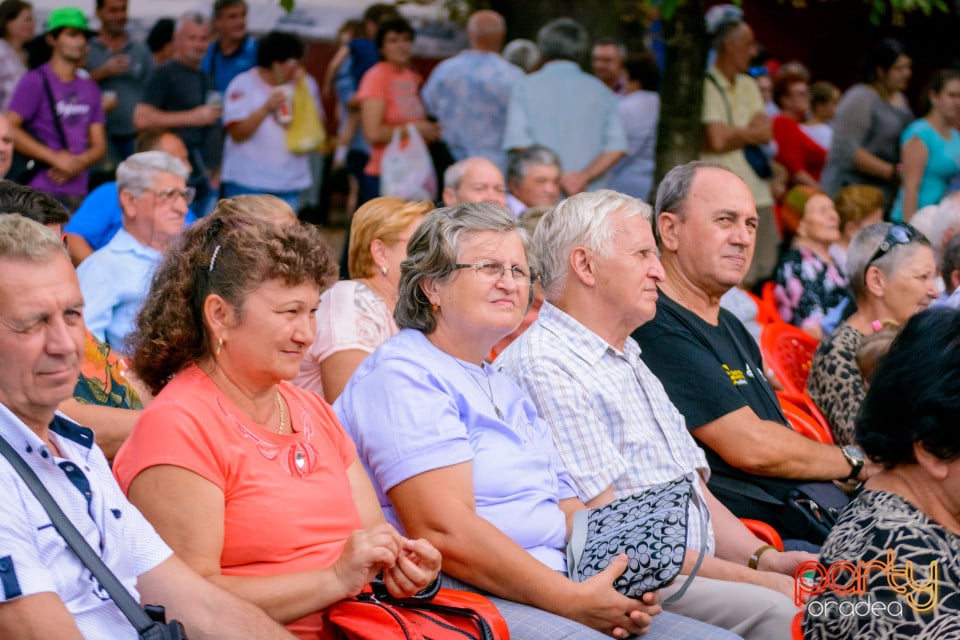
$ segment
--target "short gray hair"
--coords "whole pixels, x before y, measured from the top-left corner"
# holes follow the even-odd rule
[[[611,190],[600,190],[592,192],[579,193],[563,201],[552,210],[543,216],[538,224],[532,240],[532,252],[546,298],[554,302],[562,292],[566,283],[567,265],[570,254],[575,247],[582,246],[602,256],[609,255],[615,229],[611,221],[612,214],[622,210],[628,218],[640,214],[652,224],[652,210],[650,205],[636,198]]]
[[[573,19],[564,17],[550,21],[537,32],[537,44],[545,61],[560,60],[566,60],[580,62],[587,51],[590,43],[588,33],[582,25]]]
[[[847,259],[848,286],[857,301],[867,300],[866,271],[871,266],[876,266],[888,278],[893,276],[901,266],[905,259],[913,256],[918,246],[932,247],[929,240],[921,234],[906,244],[896,244],[885,254],[876,260],[870,262],[894,224],[886,222],[881,222],[862,228],[855,234],[848,248]]]
[[[5,214],[0,216],[0,258],[9,258],[39,262],[55,253],[67,256],[66,250],[59,236],[52,230],[35,221],[18,214]]]
[[[541,54],[539,49],[535,43],[527,39],[515,39],[508,43],[504,48],[502,54],[505,60],[522,69],[524,72],[529,73],[535,69],[540,63],[541,59]]]
[[[451,165],[444,171],[443,178],[445,188],[450,188],[456,191],[459,187],[466,171],[466,166],[469,158],[467,158],[456,162]]]
[[[942,256],[946,236],[951,231],[955,234],[960,232],[960,196],[949,196],[942,200],[939,205],[931,205],[922,208],[915,213],[910,222],[916,229],[925,235],[930,242],[938,264]]]
[[[659,218],[663,212],[671,212],[683,219],[685,215],[686,202],[696,174],[699,169],[706,168],[720,169],[731,173],[729,169],[717,163],[709,161],[693,161],[673,167],[662,179],[657,189],[654,210],[654,232],[659,246],[661,242],[658,227]]]
[[[532,145],[522,149],[510,152],[508,159],[506,178],[508,185],[521,182],[532,166],[543,165],[552,165],[557,167],[558,171],[562,171],[559,157],[555,152],[543,145]]]
[[[168,173],[184,179],[188,177],[189,171],[182,161],[162,151],[146,151],[131,155],[117,166],[116,178],[118,193],[126,189],[137,196],[152,188],[157,176],[162,173]]]
[[[179,16],[175,25],[175,33],[179,33],[186,24],[194,24],[203,26],[208,25],[210,21],[209,18],[199,11],[193,10],[188,10]]]
[[[501,233],[517,232],[520,236],[526,252],[528,236],[511,213],[495,204],[481,203],[463,203],[450,207],[435,209],[428,213],[409,241],[407,258],[401,263],[397,303],[394,315],[398,327],[415,329],[430,334],[436,327],[436,321],[431,310],[431,304],[422,288],[422,284],[429,280],[444,280],[454,271],[464,236],[474,233],[491,231]]]

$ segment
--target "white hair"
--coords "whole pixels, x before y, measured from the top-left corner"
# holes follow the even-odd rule
[[[118,192],[126,190],[136,195],[140,195],[152,187],[158,174],[167,173],[186,179],[189,175],[189,171],[182,161],[167,153],[160,151],[147,151],[131,155],[117,167],[116,178]]]
[[[575,247],[582,246],[602,256],[608,256],[615,229],[611,221],[614,212],[623,211],[626,217],[641,215],[652,224],[653,212],[650,205],[636,198],[611,190],[603,190],[577,194],[565,200],[543,216],[537,226],[532,242],[532,255],[547,299],[554,302],[560,296],[566,283],[568,257]]]
[[[929,205],[918,210],[910,220],[910,224],[927,237],[931,244],[937,263],[939,264],[946,238],[949,232],[960,233],[960,195],[952,195],[942,199],[939,205]]]

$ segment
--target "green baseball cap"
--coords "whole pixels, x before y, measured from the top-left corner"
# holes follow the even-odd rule
[[[90,33],[87,19],[81,9],[74,7],[61,7],[52,10],[48,16],[45,32],[48,33],[58,28],[72,28],[77,29],[89,34]]]

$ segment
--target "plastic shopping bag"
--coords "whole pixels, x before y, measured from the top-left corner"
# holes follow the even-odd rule
[[[302,154],[320,150],[326,142],[326,133],[322,123],[313,97],[307,85],[306,78],[304,77],[299,80],[294,90],[292,104],[292,120],[287,132],[286,141],[288,149],[293,153]]]
[[[436,196],[437,183],[431,156],[423,139],[413,124],[407,124],[408,143],[404,148],[401,144],[399,128],[395,128],[391,141],[387,146],[382,157],[380,190],[382,196],[394,196],[409,200],[433,200]]]

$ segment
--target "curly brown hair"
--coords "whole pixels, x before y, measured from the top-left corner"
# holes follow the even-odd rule
[[[247,295],[266,281],[278,279],[291,286],[314,281],[322,290],[334,280],[337,269],[332,250],[320,232],[311,225],[280,225],[263,220],[238,216],[210,216],[195,223],[183,233],[177,244],[168,251],[153,278],[150,291],[137,318],[135,330],[129,335],[127,353],[132,353],[132,367],[153,393],[158,393],[177,372],[211,353],[211,342],[203,318],[203,304],[209,295],[216,293],[236,308],[241,316]]]

